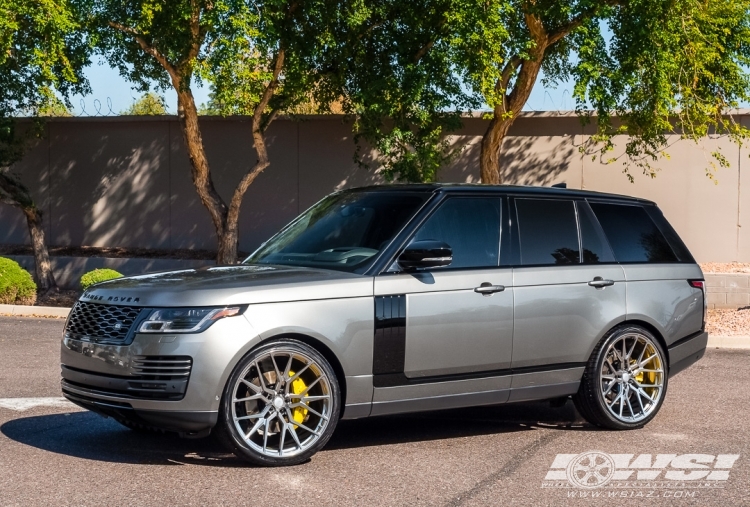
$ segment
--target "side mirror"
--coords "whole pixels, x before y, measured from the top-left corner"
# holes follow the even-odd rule
[[[406,270],[423,268],[442,267],[450,265],[452,261],[452,250],[450,246],[443,242],[435,240],[424,240],[413,242],[405,248],[398,258],[398,262],[399,266]]]

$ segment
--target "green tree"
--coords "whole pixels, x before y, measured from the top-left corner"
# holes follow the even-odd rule
[[[444,134],[460,126],[457,111],[483,103],[490,107],[488,126],[482,140],[480,162],[482,183],[501,183],[500,155],[503,141],[536,85],[553,86],[572,78],[577,111],[584,122],[595,122],[596,132],[586,150],[606,158],[616,135],[628,134],[623,161],[628,178],[633,165],[653,176],[652,162],[665,154],[667,135],[676,133],[695,142],[710,132],[728,135],[737,143],[745,139],[749,132],[731,118],[731,110],[750,98],[747,70],[750,44],[750,1],[714,0],[430,0],[418,3],[363,0],[341,9],[339,25],[348,43],[328,65],[334,71],[330,89],[343,88],[351,102],[349,112],[356,114],[358,133],[381,152],[387,173],[405,180],[429,180],[446,158]],[[729,163],[720,153],[713,153],[719,166]]]
[[[172,87],[177,92],[178,114],[192,168],[193,182],[200,199],[210,214],[218,240],[217,263],[233,263],[237,262],[238,226],[241,203],[249,185],[270,165],[264,136],[267,128],[279,112],[303,100],[316,78],[311,57],[331,40],[324,24],[335,5],[324,0],[300,2],[296,0],[279,0],[248,2],[241,0],[175,0],[167,5],[158,0],[72,0],[84,12],[90,13],[88,23],[93,44],[121,74],[145,91],[155,82],[162,88]],[[205,80],[212,84],[214,107],[223,114],[245,114],[251,116],[253,145],[258,157],[256,163],[249,167],[227,202],[215,190],[209,163],[204,149],[192,85]]]
[[[343,98],[343,111],[354,117],[355,141],[358,145],[356,160],[366,166],[361,152],[364,146],[373,147],[377,153],[377,163],[386,179],[416,182],[436,180],[438,169],[459,154],[461,147],[451,146],[444,135],[460,128],[462,110],[479,106],[479,101],[464,91],[458,74],[452,71],[449,17],[454,4],[453,0],[427,0],[423,2],[405,2],[397,0],[364,0],[360,2],[342,2],[335,24],[336,37],[343,42],[325,52],[321,67],[327,70],[325,81],[316,91],[318,101],[324,104]]]
[[[19,175],[13,172],[11,166],[22,158],[29,141],[43,134],[43,125],[38,117],[60,109],[57,93],[67,96],[70,92],[84,92],[88,87],[80,72],[88,62],[88,47],[76,32],[78,26],[66,0],[0,0],[0,201],[20,209],[24,214],[29,230],[40,289],[47,290],[57,287],[52,272],[42,224],[42,213],[34,201],[29,190],[21,181]],[[20,124],[16,118],[21,115],[36,117],[32,122]]]
[[[146,92],[139,99],[134,101],[132,105],[119,113],[122,115],[147,116],[167,115],[168,113],[164,97],[152,92]]]
[[[728,135],[738,142],[747,137],[747,131],[732,120],[728,112],[749,97],[747,67],[750,44],[750,3],[745,0],[617,0],[531,1],[501,1],[492,7],[493,24],[461,22],[462,31],[454,35],[456,50],[454,61],[468,84],[492,109],[490,122],[483,139],[481,153],[481,176],[484,183],[500,183],[500,153],[503,139],[526,103],[543,70],[543,85],[553,85],[573,77],[577,110],[586,123],[592,120],[590,109],[594,110],[597,133],[593,138],[602,154],[612,150],[614,135],[628,134],[624,158],[625,172],[633,165],[654,176],[650,163],[664,154],[668,133],[677,133],[696,142],[710,131]],[[462,1],[466,8],[457,9],[454,15],[461,21],[477,17],[485,7]],[[726,165],[726,160],[717,153],[718,162]],[[488,29],[495,37],[483,37]]]

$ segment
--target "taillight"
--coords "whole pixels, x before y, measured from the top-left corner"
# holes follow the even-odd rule
[[[703,297],[703,321],[702,330],[704,330],[707,317],[707,298],[705,280],[688,280],[688,282],[691,287],[701,289]]]
[[[691,287],[700,289],[704,291],[705,293],[705,281],[703,280],[688,280],[688,282]]]

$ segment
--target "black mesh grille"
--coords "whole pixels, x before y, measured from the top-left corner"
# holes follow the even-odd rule
[[[137,399],[151,399],[178,400],[184,398],[192,366],[192,358],[188,356],[134,356],[131,364],[130,375],[108,375],[103,373],[84,370],[66,365],[62,365],[62,373],[65,383],[93,394],[100,394]]]
[[[77,302],[73,308],[65,332],[72,338],[95,341],[99,343],[118,344],[125,342],[132,327],[143,308],[134,307],[109,305],[81,302]]]

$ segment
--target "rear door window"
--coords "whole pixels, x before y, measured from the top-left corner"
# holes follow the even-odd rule
[[[492,197],[450,197],[439,207],[418,230],[413,240],[437,240],[447,243],[453,250],[453,261],[448,268],[471,268],[494,267],[499,265],[501,199]]]
[[[579,242],[574,203],[570,200],[515,199],[519,232],[521,265],[566,265],[579,263]]]
[[[659,229],[642,206],[591,202],[590,205],[607,237],[618,262],[666,263],[678,261],[677,257]]]

